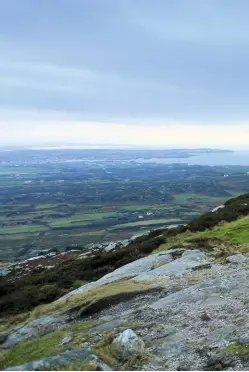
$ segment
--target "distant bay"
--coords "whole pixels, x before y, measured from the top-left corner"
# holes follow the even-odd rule
[[[228,152],[206,153],[198,155],[194,155],[187,158],[167,158],[159,159],[155,158],[151,159],[139,159],[139,162],[149,162],[169,164],[177,164],[175,163],[181,164],[198,165],[221,166],[231,165],[234,166],[249,166],[249,151],[236,151],[232,152]]]

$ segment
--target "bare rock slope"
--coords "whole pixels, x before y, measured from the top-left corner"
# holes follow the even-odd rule
[[[4,369],[24,370],[35,365],[51,367],[52,362],[58,365],[65,364],[65,356],[79,356],[80,361],[85,354],[88,361],[90,357],[104,369],[121,369],[125,366],[132,369],[167,370],[247,370],[249,366],[249,313],[248,309],[249,277],[249,258],[241,253],[219,264],[212,255],[198,250],[179,248],[157,253],[130,263],[105,276],[99,280],[83,286],[56,301],[52,306],[45,307],[42,311],[47,313],[39,317],[39,312],[32,313],[23,324],[8,330],[2,339],[1,349],[3,350],[2,365]],[[134,296],[112,303],[113,296],[90,314],[79,317],[79,309],[87,297],[95,304],[102,299],[99,293],[110,286],[122,286],[124,281],[132,286],[148,283],[148,290],[138,291]],[[131,365],[118,356],[114,340],[127,329],[131,329],[138,336],[145,347],[143,355],[132,359]],[[13,365],[10,354],[14,355],[31,340],[35,343],[53,339],[54,336],[57,346],[51,350],[50,359],[36,358],[36,354],[27,357],[26,363],[15,365],[13,356]],[[62,341],[64,336],[70,336],[65,346]],[[64,354],[67,350],[76,349],[76,353]],[[83,350],[87,346],[90,351],[84,354]],[[148,291],[152,284],[155,291]],[[34,320],[34,313],[39,318]],[[72,307],[68,306],[69,300]],[[59,337],[55,337],[60,331]]]

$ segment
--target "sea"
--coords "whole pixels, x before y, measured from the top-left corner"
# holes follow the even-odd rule
[[[232,152],[228,152],[206,153],[198,155],[194,155],[187,158],[167,158],[159,159],[155,158],[149,159],[143,159],[142,163],[143,162],[151,162],[165,164],[172,164],[176,163],[181,164],[197,165],[220,166],[249,166],[249,151],[236,151]]]

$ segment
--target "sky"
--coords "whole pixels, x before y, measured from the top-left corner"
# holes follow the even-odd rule
[[[0,145],[20,145],[49,143],[145,145],[167,147],[193,147],[248,148],[249,142],[249,0],[50,0],[0,0]]]

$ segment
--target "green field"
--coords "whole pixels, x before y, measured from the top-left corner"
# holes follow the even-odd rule
[[[37,232],[47,231],[49,229],[46,227],[41,225],[33,226],[23,225],[23,226],[0,228],[0,234],[3,235],[22,234],[27,234]]]
[[[216,203],[220,201],[224,201],[228,198],[221,197],[217,197],[207,196],[199,194],[193,194],[185,193],[187,194],[182,193],[184,194],[179,194],[174,196],[174,202],[177,204],[188,204],[192,202],[196,202],[205,203],[203,202],[212,203]]]
[[[125,211],[138,211],[145,210],[162,209],[169,209],[173,207],[168,203],[167,204],[163,204],[145,205],[134,205],[124,206],[120,206],[120,210],[121,209]]]
[[[136,161],[141,154],[147,159],[155,153],[151,152],[124,151],[80,150],[62,150],[32,151],[26,150],[2,152],[0,162],[0,259],[19,259],[34,255],[45,249],[55,248],[62,252],[73,247],[84,249],[86,244],[127,239],[138,233],[158,228],[165,225],[176,224],[184,224],[204,212],[212,209],[234,195],[246,192],[248,188],[248,175],[249,167],[228,166],[224,167],[194,166],[183,164],[164,164]],[[164,149],[160,156],[165,157]],[[230,175],[224,178],[224,174]]]
[[[55,220],[52,220],[48,219],[48,222],[49,226],[54,227],[65,227],[73,225],[71,224],[83,225],[81,226],[86,225],[90,223],[91,222],[100,220],[105,218],[114,217],[121,215],[120,213],[112,212],[106,212],[101,213],[91,213],[79,215],[74,215],[70,217],[66,218],[59,218]]]
[[[46,174],[52,177],[53,181],[38,181],[44,177],[38,173],[35,167],[19,168],[18,173],[14,167],[7,170],[0,168],[0,260],[26,257],[31,251],[33,255],[41,250],[51,248],[62,251],[71,246],[84,249],[85,244],[126,239],[142,231],[146,231],[168,225],[172,225],[187,222],[204,212],[210,210],[214,207],[221,204],[231,197],[214,197],[206,194],[184,192],[168,194],[162,180],[148,183],[130,179],[129,182],[122,180],[118,182],[95,178],[86,180],[82,179],[78,181],[72,180],[58,184],[55,179],[60,179],[56,172],[46,168]],[[90,195],[95,202],[84,202],[84,198]],[[164,191],[162,198],[160,195],[162,186]],[[234,190],[233,194],[239,193]]]
[[[110,230],[123,229],[133,227],[138,227],[152,225],[157,225],[170,224],[179,223],[179,219],[150,219],[152,220],[142,221],[138,221],[124,224],[116,225],[110,228]]]
[[[187,193],[175,195],[175,199],[167,203],[146,204],[140,203],[112,205],[108,204],[101,205],[97,204],[69,203],[56,203],[40,202],[35,205],[30,203],[4,204],[0,205],[0,252],[4,258],[12,257],[14,252],[19,257],[31,248],[38,249],[56,248],[61,251],[72,244],[82,248],[85,244],[97,242],[125,239],[142,231],[157,228],[161,226],[187,222],[205,211],[222,203],[225,198],[196,195]]]

